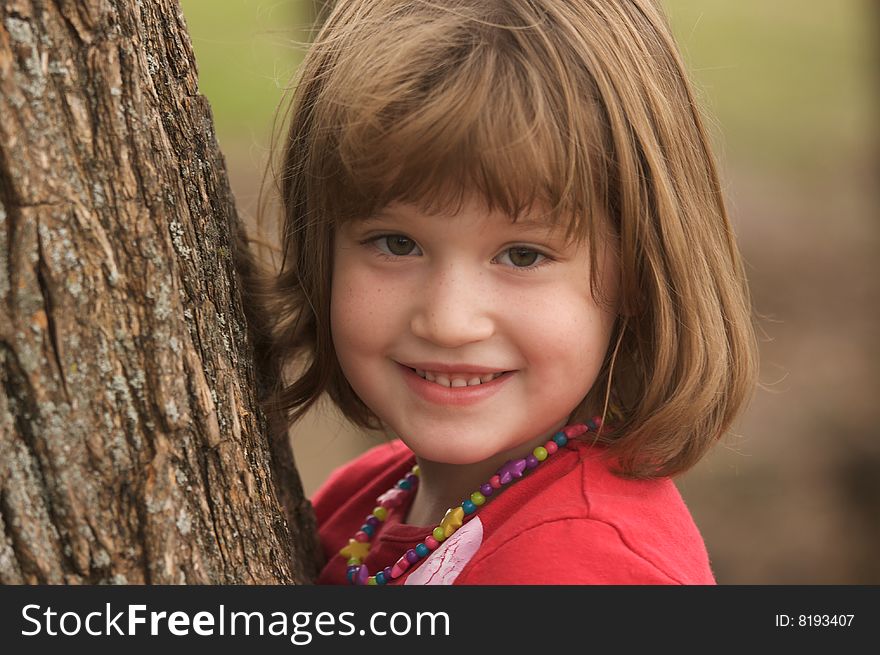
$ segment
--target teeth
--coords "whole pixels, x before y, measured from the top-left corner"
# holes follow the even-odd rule
[[[447,375],[438,373],[436,374],[419,369],[415,369],[416,373],[421,377],[429,381],[439,384],[448,388],[459,388],[467,386],[476,386],[491,381],[503,374],[501,373],[493,373],[480,376],[476,376],[469,379],[455,377],[451,378]]]

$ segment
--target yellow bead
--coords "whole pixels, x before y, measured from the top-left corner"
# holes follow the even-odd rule
[[[433,531],[433,536],[438,542],[442,542],[446,537],[443,527],[437,526]]]
[[[548,451],[543,446],[539,446],[534,449],[533,454],[538,461],[543,461],[547,459],[548,455]]]
[[[419,476],[420,474],[420,468],[418,465],[414,465],[411,471],[414,475]]]
[[[464,509],[460,506],[448,509],[440,525],[446,538],[450,537],[462,524],[464,516]]]
[[[368,578],[367,585],[377,585],[377,582],[375,576],[371,576]]]
[[[356,566],[360,565],[362,562],[361,558],[355,557],[351,557],[347,562],[347,566]]]
[[[385,521],[387,519],[388,513],[386,508],[378,506],[372,511],[372,515],[381,521]]]
[[[486,500],[485,496],[480,492],[475,492],[471,494],[470,498],[474,505],[480,506],[484,504]]]
[[[360,542],[352,538],[351,537],[347,546],[343,547],[340,552],[344,557],[351,558],[358,558],[362,560],[366,558],[370,548],[370,542]]]

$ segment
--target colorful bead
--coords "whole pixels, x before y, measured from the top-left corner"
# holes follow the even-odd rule
[[[424,543],[428,549],[432,550],[436,550],[439,546],[439,542],[433,535],[429,535],[424,541]]]
[[[398,489],[409,490],[413,487],[410,481],[406,479],[402,479],[398,481],[397,485]]]
[[[361,542],[355,539],[349,539],[348,545],[342,548],[340,552],[344,557],[351,558],[357,558],[361,560],[365,559],[370,549],[370,544],[365,542]]]
[[[490,478],[489,482],[490,486],[494,489],[499,489],[502,485],[500,481],[500,477],[499,475],[495,475]]]
[[[356,557],[352,557],[347,560],[347,565],[351,567],[352,566],[359,566],[362,562],[361,558]]]
[[[498,472],[501,484],[508,484],[514,479],[521,478],[526,467],[526,459],[518,459],[516,460],[511,460],[504,464]]]
[[[366,565],[361,565],[358,569],[355,575],[355,580],[356,584],[365,585],[370,577],[368,569]]]
[[[415,485],[418,481],[418,477],[414,474],[410,473],[406,475],[404,479],[408,482],[409,482],[411,486]]]
[[[420,469],[419,465],[414,465],[411,471],[414,475],[419,476],[420,474]]]
[[[387,508],[381,506],[377,506],[377,507],[373,509],[372,515],[379,521],[386,521],[388,514]]]
[[[382,573],[384,574],[386,581],[387,581],[391,580],[391,570],[392,570],[390,566],[388,566],[383,569]]]
[[[556,443],[558,447],[564,447],[568,440],[566,436],[563,432],[557,432],[553,437],[553,439]]]
[[[409,549],[404,555],[409,563],[413,564],[419,561],[420,557],[417,552],[413,549]]]
[[[443,542],[446,538],[445,532],[442,527],[438,526],[433,530],[432,535],[434,539],[438,542]]]
[[[450,537],[462,524],[464,516],[464,511],[462,507],[459,506],[454,508],[450,508],[446,513],[440,525],[446,538]]]
[[[423,543],[419,543],[415,548],[415,552],[417,553],[420,558],[427,556],[429,554],[430,550],[427,545]]]
[[[486,497],[480,492],[473,492],[470,497],[471,501],[478,506],[482,506],[486,501]]]
[[[375,533],[375,528],[371,525],[367,523],[363,524],[360,530],[361,531],[368,535],[368,537],[372,537]]]
[[[404,554],[395,564],[391,570],[391,578],[395,579],[399,577],[410,567],[410,563]]]
[[[588,419],[586,423],[587,426],[590,431],[594,431],[598,430],[599,424],[600,426],[601,421],[600,417],[593,417],[595,418]]]
[[[378,584],[375,576],[370,576],[367,581],[367,585],[372,585],[374,586]]]
[[[549,440],[544,446],[544,447],[549,455],[553,454],[558,451],[558,446],[555,441]]]
[[[537,467],[539,463],[539,461],[534,454],[530,454],[525,458],[526,468],[533,469]]]
[[[379,518],[371,514],[365,518],[365,523],[371,526],[374,528],[378,527],[381,522]]]
[[[406,492],[395,487],[389,490],[377,498],[377,501],[380,507],[387,508],[395,508],[401,505],[407,494]]]
[[[475,504],[469,499],[467,499],[462,502],[461,506],[463,510],[465,515],[469,515],[475,512],[477,508]]]
[[[491,484],[487,482],[481,485],[480,490],[483,495],[487,497],[492,495],[494,489]]]
[[[547,449],[541,446],[539,446],[534,449],[533,454],[538,461],[544,461],[548,458],[548,453]]]
[[[360,566],[349,566],[346,573],[348,582],[354,585],[355,581],[355,575],[359,570]]]
[[[587,431],[587,426],[583,424],[576,424],[564,428],[562,431],[568,438],[573,438],[579,436],[583,434]]]
[[[386,584],[387,581],[384,572],[378,572],[375,576],[376,584],[378,585],[382,585]]]
[[[363,530],[359,530],[359,531],[355,533],[354,538],[357,541],[363,543],[369,542],[369,535],[365,532]]]

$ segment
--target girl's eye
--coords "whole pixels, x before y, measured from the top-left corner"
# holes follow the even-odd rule
[[[380,251],[386,254],[396,256],[406,256],[412,254],[417,247],[414,241],[402,235],[383,235],[372,240]]]
[[[507,257],[513,267],[526,269],[531,268],[536,268],[535,263],[540,259],[547,259],[546,256],[532,249],[520,246],[510,248],[502,253],[501,258]]]

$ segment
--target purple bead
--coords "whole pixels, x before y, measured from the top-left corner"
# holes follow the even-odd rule
[[[392,567],[388,566],[383,569],[383,573],[384,573],[387,580],[391,580],[391,573]]]
[[[526,458],[526,468],[532,469],[538,466],[539,462],[538,458],[533,454],[529,454]]]
[[[417,562],[421,559],[418,554],[414,549],[409,549],[405,554],[407,561],[413,564]]]
[[[357,584],[366,585],[368,581],[369,576],[369,572],[367,566],[362,564],[359,568],[358,572],[355,574],[357,582]]]
[[[369,525],[373,527],[378,527],[381,522],[377,517],[371,514],[367,517],[365,521],[367,525]]]
[[[490,483],[485,483],[479,488],[482,494],[487,497],[493,494],[494,490]]]
[[[498,472],[500,483],[503,485],[510,483],[513,479],[522,477],[524,471],[526,467],[526,463],[525,459],[509,460]]]
[[[418,476],[412,473],[408,473],[405,477],[404,479],[408,481],[413,486],[417,484],[418,480]]]

